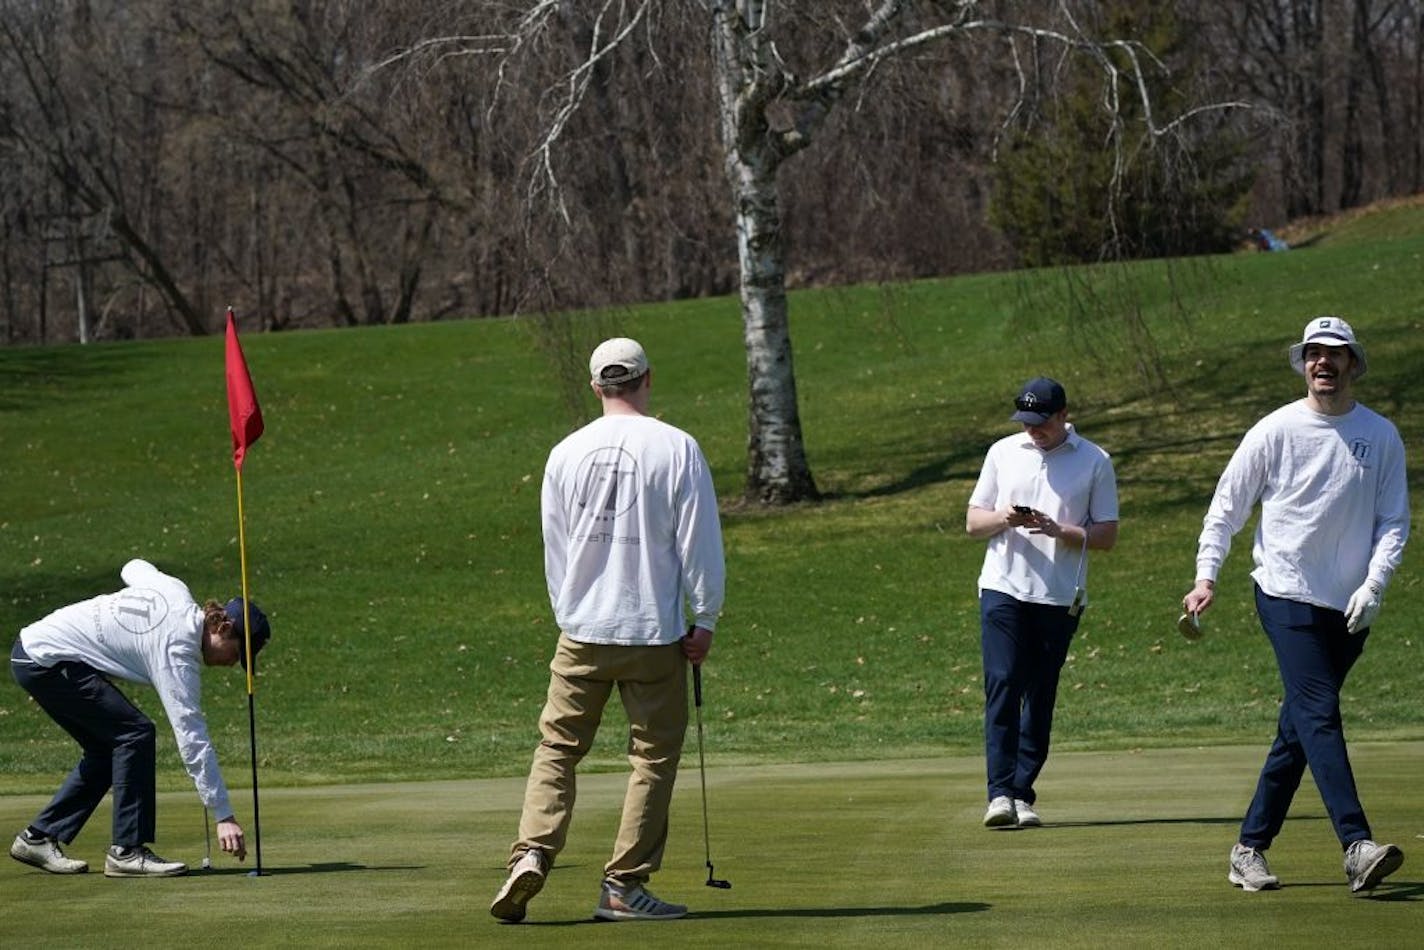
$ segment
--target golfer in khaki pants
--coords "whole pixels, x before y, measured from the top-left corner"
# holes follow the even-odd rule
[[[646,414],[652,374],[640,344],[617,337],[600,344],[589,361],[593,388],[602,403],[603,416],[564,439],[549,455],[541,498],[547,586],[560,635],[553,660],[547,700],[540,718],[541,737],[528,778],[518,837],[511,849],[508,876],[491,905],[491,915],[505,922],[523,921],[528,903],[543,887],[556,856],[563,850],[576,797],[576,767],[593,744],[605,706],[616,686],[629,722],[627,753],[631,769],[618,837],[605,868],[596,916],[606,920],[673,919],[686,915],[687,907],[658,899],[645,886],[660,865],[668,834],[668,813],[688,720],[687,664],[700,664],[708,654],[723,596],[725,570],[716,499],[708,466],[694,438]]]

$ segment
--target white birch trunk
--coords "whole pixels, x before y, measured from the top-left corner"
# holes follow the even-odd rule
[[[768,92],[747,68],[755,54],[754,43],[743,21],[727,3],[715,20],[713,36],[725,170],[733,198],[738,241],[739,279],[748,372],[748,452],[745,491],[747,500],[764,504],[786,504],[819,497],[806,457],[799,414],[785,286],[785,253],[782,240],[776,172],[784,155],[768,129],[761,100]]]

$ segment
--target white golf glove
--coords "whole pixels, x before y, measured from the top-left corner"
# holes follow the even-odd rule
[[[1376,581],[1368,579],[1350,596],[1345,612],[1348,633],[1355,634],[1370,627],[1381,609],[1383,587]]]

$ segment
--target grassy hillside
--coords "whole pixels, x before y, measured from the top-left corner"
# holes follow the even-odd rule
[[[253,597],[270,612],[276,631],[257,678],[259,731],[266,782],[289,783],[517,774],[526,769],[555,633],[542,583],[537,490],[548,446],[596,409],[591,395],[571,409],[580,363],[600,337],[615,332],[640,337],[656,366],[654,409],[699,437],[718,476],[729,555],[729,602],[706,677],[709,756],[750,761],[843,759],[973,750],[980,746],[980,690],[974,582],[984,549],[963,535],[963,510],[986,445],[1011,429],[1009,401],[1021,379],[1042,372],[1065,381],[1078,427],[1115,456],[1124,515],[1119,548],[1092,563],[1092,604],[1065,673],[1057,734],[1062,745],[1097,748],[1263,740],[1273,729],[1278,682],[1249,602],[1249,536],[1238,537],[1204,642],[1185,644],[1171,628],[1192,573],[1195,538],[1214,480],[1247,425],[1304,390],[1283,355],[1310,315],[1338,311],[1352,321],[1371,355],[1361,399],[1396,420],[1409,447],[1417,512],[1424,423],[1411,392],[1424,355],[1424,209],[1404,207],[1340,224],[1307,249],[1108,271],[1000,275],[794,295],[793,334],[808,453],[826,503],[773,513],[739,507],[745,445],[744,362],[737,301],[721,299],[576,318],[563,345],[546,344],[532,320],[484,321],[243,337],[268,427],[244,468]],[[239,584],[234,483],[227,426],[220,338],[0,351],[0,627],[7,637],[51,608],[117,586],[119,565],[141,555],[187,580],[197,596],[229,597]],[[1424,736],[1421,569],[1412,551],[1387,595],[1384,615],[1347,691],[1347,727],[1358,737]],[[12,685],[0,687],[0,790],[46,789],[72,761],[70,744]],[[246,705],[241,674],[210,670],[205,679],[211,721],[232,778],[246,758]],[[1154,356],[1121,321],[1100,318],[1093,300],[1138,314],[1156,346]],[[621,742],[607,729],[595,764],[620,765]],[[170,753],[169,784],[186,782]]]

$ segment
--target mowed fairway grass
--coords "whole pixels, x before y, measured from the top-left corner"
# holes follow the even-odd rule
[[[529,318],[263,335],[237,304],[268,431],[249,453],[244,477],[251,588],[276,630],[256,678],[265,880],[218,872],[171,883],[57,879],[4,862],[5,906],[32,908],[57,945],[188,944],[204,933],[274,945],[546,943],[628,940],[616,926],[565,928],[591,913],[622,782],[621,712],[613,709],[590,759],[568,854],[525,928],[499,928],[485,913],[512,835],[555,637],[542,578],[537,492],[548,447],[596,411],[584,381],[588,350],[613,333],[641,338],[655,364],[654,410],[698,436],[716,473],[728,553],[728,602],[704,679],[713,859],[733,891],[705,889],[695,745],[688,744],[667,863],[653,890],[699,912],[665,931],[679,942],[727,945],[876,944],[1214,945],[1262,933],[1283,945],[1413,937],[1421,925],[1419,788],[1424,787],[1424,594],[1417,542],[1386,593],[1384,610],[1343,697],[1370,819],[1411,856],[1375,901],[1350,901],[1318,796],[1307,778],[1271,866],[1291,886],[1277,894],[1243,895],[1226,885],[1224,860],[1274,726],[1280,683],[1250,602],[1249,530],[1237,538],[1201,643],[1187,644],[1173,630],[1211,488],[1246,427],[1304,390],[1284,357],[1309,315],[1338,311],[1354,324],[1371,357],[1359,397],[1397,422],[1407,444],[1416,525],[1424,460],[1424,209],[1416,201],[1325,226],[1310,249],[1098,270],[1009,274],[794,293],[791,322],[807,451],[824,501],[772,512],[739,503],[746,451],[745,362],[736,300],[716,299],[573,316],[553,324]],[[117,587],[121,563],[140,555],[187,580],[198,598],[231,596],[239,585],[235,495],[219,337],[0,350],[0,628],[5,639],[54,607]],[[984,832],[976,578],[984,548],[963,535],[964,506],[988,444],[1010,430],[1009,401],[1023,379],[1042,372],[1064,381],[1079,428],[1114,455],[1124,515],[1118,548],[1091,562],[1091,604],[1064,670],[1052,760],[1038,789],[1049,830]],[[11,682],[0,682],[0,834],[14,834],[75,761],[74,745]],[[245,687],[237,670],[205,674],[205,708],[241,817],[251,823]],[[201,860],[202,811],[161,727],[159,853]],[[41,927],[9,913],[0,944],[41,945]],[[77,846],[97,864],[108,825],[100,814]],[[135,702],[162,719],[152,692],[134,689]]]
[[[114,881],[95,874],[61,879],[13,864],[4,871],[5,914],[0,943],[13,947],[181,946],[219,937],[253,946],[551,947],[620,945],[648,941],[677,946],[1222,947],[1255,933],[1275,947],[1320,947],[1367,937],[1373,947],[1411,946],[1417,941],[1424,879],[1417,871],[1424,848],[1424,810],[1416,785],[1424,743],[1360,743],[1354,752],[1364,795],[1381,827],[1415,859],[1368,899],[1349,897],[1330,825],[1314,794],[1303,794],[1271,856],[1284,889],[1247,895],[1226,883],[1226,859],[1262,750],[1225,747],[1063,754],[1051,763],[1044,776],[1046,828],[993,832],[979,827],[981,766],[976,757],[942,757],[933,761],[736,767],[712,771],[708,788],[715,876],[731,881],[731,891],[706,888],[696,773],[686,775],[679,789],[669,851],[655,889],[662,896],[691,904],[690,918],[663,924],[610,924],[591,919],[602,865],[616,826],[624,781],[606,773],[583,779],[572,841],[522,926],[501,925],[487,915],[520,801],[522,779],[493,779],[279,789],[263,794],[265,877],[250,878],[231,860],[216,857],[214,870],[167,881]],[[165,854],[198,862],[203,854],[201,815],[190,795],[170,793],[160,803]],[[105,844],[103,810],[70,852],[93,861]],[[29,796],[0,797],[0,823],[24,822],[41,799]]]

